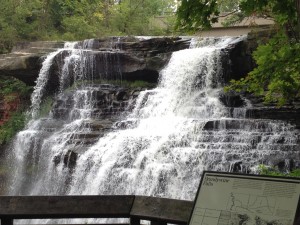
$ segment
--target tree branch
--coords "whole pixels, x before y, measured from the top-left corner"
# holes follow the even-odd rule
[[[239,10],[235,10],[233,11],[228,13],[224,15],[217,16],[216,18],[221,18],[226,17],[233,14],[237,13]]]

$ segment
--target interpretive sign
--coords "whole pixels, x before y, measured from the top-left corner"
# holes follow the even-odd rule
[[[300,225],[299,205],[300,187],[300,179],[287,178],[283,177],[278,177],[247,175],[204,171],[202,178],[197,194],[193,210],[189,221],[189,225]]]

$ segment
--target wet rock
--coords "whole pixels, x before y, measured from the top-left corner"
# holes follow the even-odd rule
[[[268,129],[270,121],[266,120],[257,121],[246,119],[225,119],[223,120],[215,120],[207,121],[204,127],[202,128],[205,130],[221,130],[219,129],[226,130],[234,130],[238,129],[251,130],[259,130],[264,132],[269,131],[266,129]]]
[[[189,46],[189,39],[175,38],[168,37],[143,39],[123,37],[117,38],[113,38],[92,39],[79,42],[77,48],[83,49],[86,59],[93,60],[95,64],[95,78],[97,79],[101,76],[102,79],[117,79],[122,73],[122,79],[135,80],[144,80],[152,82],[156,82],[158,77],[158,73],[168,61],[173,51],[184,49]],[[63,47],[64,42],[25,42],[20,44],[13,49],[12,53],[0,56],[0,75],[11,75],[23,81],[29,85],[33,85],[38,75],[41,68],[43,59],[47,53],[51,52]],[[50,78],[46,88],[48,93],[55,92],[52,90],[57,90],[59,79],[61,66],[65,58],[70,50],[66,50],[59,53],[55,58],[51,67]],[[71,85],[73,80],[69,80]],[[84,50],[89,48],[89,51]],[[110,61],[110,63],[105,62]]]
[[[300,108],[281,107],[281,108],[270,106],[272,107],[263,107],[251,108],[247,110],[246,114],[247,118],[263,119],[282,120],[286,121],[296,126],[297,129],[300,129]]]
[[[54,51],[59,48],[63,47],[63,42],[48,42],[22,42],[16,45],[10,54],[4,54],[0,56],[0,75],[7,76],[11,76],[15,77],[19,79],[25,83],[32,86],[35,85],[35,81],[40,70],[44,56],[50,52]]]
[[[65,92],[59,96],[58,96],[53,105],[53,109],[51,111],[53,118],[58,119],[63,119],[67,120],[73,118],[73,119],[78,117],[84,113],[84,107],[85,102],[91,97],[93,98],[93,101],[89,103],[89,109],[88,113],[90,117],[97,119],[110,118],[110,116],[118,116],[122,114],[128,107],[129,103],[135,99],[138,95],[140,91],[140,88],[134,89],[126,88],[122,88],[118,86],[108,85],[98,84],[100,85],[93,84],[73,90]],[[82,88],[87,88],[88,92],[80,92]],[[74,100],[74,95],[77,95],[78,100]]]
[[[242,107],[246,105],[245,101],[241,96],[234,93],[222,93],[219,98],[222,103],[227,107]]]
[[[64,155],[63,161],[64,165],[70,169],[74,169],[76,165],[76,161],[78,156],[74,151],[69,150],[67,153],[67,154]]]

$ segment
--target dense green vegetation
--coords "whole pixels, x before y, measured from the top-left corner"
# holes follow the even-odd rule
[[[266,102],[275,102],[280,106],[292,101],[300,96],[300,65],[299,61],[300,35],[300,0],[237,0],[229,2],[227,1],[222,1],[223,7],[221,7],[217,0],[183,0],[178,12],[177,27],[187,31],[193,31],[201,29],[207,29],[222,16],[220,12],[226,12],[230,16],[228,22],[233,23],[239,21],[245,17],[250,16],[254,16],[272,19],[275,23],[274,28],[277,34],[266,43],[260,45],[253,55],[258,67],[254,71],[250,72],[246,78],[237,81],[233,80],[230,86],[225,90],[234,90],[239,92],[248,91],[263,96]]]
[[[296,177],[300,177],[300,169],[295,169],[290,172],[283,172],[278,169],[279,168],[273,167],[268,167],[264,165],[260,165],[258,171],[260,175],[278,176],[283,176]]]
[[[174,1],[170,0],[72,0],[0,0],[0,53],[4,53],[9,51],[16,41],[29,40],[71,40],[98,37],[108,35],[161,35],[170,34],[173,22]],[[168,19],[161,20],[156,17],[164,14]],[[165,23],[164,28],[158,23]]]
[[[12,94],[17,93],[21,96],[25,96],[28,95],[31,89],[31,87],[26,86],[26,84],[19,80],[15,78],[3,76],[0,76],[0,96],[2,96],[5,98],[13,98]],[[5,99],[8,101],[14,99]]]
[[[296,98],[300,97],[300,43],[298,42],[290,41],[284,33],[280,32],[269,40],[267,44],[260,45],[253,55],[258,67],[249,73],[247,77],[239,80],[232,80],[231,85],[225,88],[226,91],[235,90],[239,92],[246,91],[252,92],[258,95],[263,96],[266,103],[276,102],[280,106],[293,101]]]
[[[27,86],[22,82],[14,78],[4,77],[0,77],[0,99],[2,99],[3,106],[10,105],[12,111],[8,112],[9,116],[8,120],[0,127],[0,145],[7,143],[15,134],[25,126],[26,118],[25,111],[26,107],[26,103],[28,102],[30,90],[31,88]]]
[[[24,128],[26,120],[26,116],[24,112],[19,111],[15,111],[17,112],[12,113],[9,120],[2,126],[0,128],[0,145],[8,143],[11,139],[16,133]]]

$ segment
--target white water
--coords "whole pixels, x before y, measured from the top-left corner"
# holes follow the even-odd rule
[[[284,147],[277,144],[278,140],[285,136],[284,144],[288,146],[294,146],[296,142],[296,135],[291,126],[283,123],[259,120],[250,120],[230,118],[228,110],[218,99],[222,84],[220,76],[222,72],[221,63],[222,49],[237,39],[222,39],[212,45],[175,52],[166,68],[161,72],[159,85],[155,89],[141,92],[132,113],[122,122],[135,121],[134,125],[128,125],[127,129],[120,129],[109,133],[79,155],[76,162],[76,167],[72,169],[68,168],[69,159],[65,157],[70,149],[87,147],[82,144],[70,144],[73,135],[78,133],[89,132],[89,128],[82,125],[92,117],[91,110],[95,109],[93,93],[97,91],[97,87],[84,87],[76,90],[73,96],[75,104],[66,120],[57,120],[49,118],[32,120],[25,130],[18,134],[13,148],[13,168],[15,168],[10,194],[40,195],[83,194],[133,194],[174,198],[179,199],[193,199],[199,183],[202,171],[206,169],[230,171],[235,164],[241,162],[244,167],[244,171],[263,163],[268,163],[269,158],[277,155],[278,159],[283,158],[288,155],[291,159],[293,153],[281,151]],[[80,50],[70,50],[70,54],[65,58],[60,83],[61,93],[68,85],[71,73],[74,80],[93,75],[87,71],[92,71],[82,59]],[[43,89],[44,78],[40,78],[34,96],[39,96]],[[214,121],[214,129],[205,128],[209,121]],[[33,98],[33,105],[39,105],[41,97]],[[45,67],[45,72],[41,72],[40,77],[47,77],[47,70],[50,66]],[[50,64],[54,53],[46,59],[45,64]],[[235,114],[241,117],[242,110],[237,110]]]
[[[44,61],[37,80],[36,81],[36,85],[34,89],[33,93],[31,97],[31,103],[32,101],[31,108],[31,117],[33,118],[37,118],[41,103],[44,95],[45,87],[49,78],[49,76],[50,68],[56,55],[60,53],[63,50],[61,49],[57,50],[57,51],[50,53]]]

